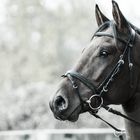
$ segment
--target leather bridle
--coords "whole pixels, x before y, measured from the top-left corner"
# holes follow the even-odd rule
[[[115,80],[116,74],[117,76],[122,69],[122,67],[126,62],[128,59],[128,66],[130,73],[130,86],[132,89],[134,85],[133,76],[132,78],[133,70],[132,53],[132,49],[134,45],[135,39],[135,34],[136,34],[135,30],[130,27],[130,35],[128,38],[128,40],[124,40],[118,37],[115,38],[124,44],[125,44],[124,50],[122,54],[120,55],[119,59],[112,70],[106,78],[101,83],[98,87],[95,86],[92,81],[86,78],[86,77],[79,73],[74,71],[69,71],[65,73],[62,77],[67,77],[68,79],[71,83],[73,88],[76,92],[78,95],[81,102],[80,106],[88,105],[90,109],[90,111],[89,112],[97,118],[100,119],[106,123],[118,132],[120,132],[119,133],[118,137],[122,140],[123,140],[123,136],[122,135],[124,131],[118,129],[97,115],[98,110],[102,107],[107,110],[107,111],[120,116],[131,121],[140,125],[140,122],[133,120],[133,119],[126,116],[118,111],[115,110],[109,107],[104,105],[103,96],[104,94],[108,92],[109,88],[108,88],[110,84],[114,82]],[[88,100],[84,101],[83,100],[80,95],[78,88],[77,80],[83,84],[92,91],[93,94]],[[105,36],[113,38],[115,37],[113,35],[101,32],[96,32],[93,37],[98,37]],[[92,103],[96,101],[97,105],[94,104]],[[73,113],[75,110],[72,112]],[[127,56],[127,60],[126,58]]]
[[[132,56],[132,48],[134,43],[135,37],[135,32],[131,27],[130,30],[130,35],[127,41],[121,39],[117,37],[118,40],[124,43],[125,43],[124,51],[123,52],[120,56],[119,59],[112,70],[106,78],[102,81],[98,87],[95,86],[92,81],[86,78],[86,77],[79,73],[74,71],[68,71],[61,77],[67,77],[71,83],[74,90],[75,88],[80,99],[83,103],[84,104],[88,104],[91,110],[96,112],[102,107],[103,103],[103,94],[107,92],[108,92],[108,88],[110,84],[110,83],[114,82],[115,76],[118,75],[118,74],[122,68],[122,67],[125,63],[126,59],[125,58],[127,55],[128,59],[128,64],[130,72],[130,87],[133,87],[133,83],[131,75],[133,67]],[[91,90],[93,94],[88,100],[84,101],[82,99],[79,92],[77,83],[76,83],[75,79],[78,80]],[[110,34],[99,32],[98,32],[94,34],[94,37],[106,36],[109,37],[114,38],[114,36]],[[94,106],[92,104],[92,100],[96,100],[98,101],[98,105]]]

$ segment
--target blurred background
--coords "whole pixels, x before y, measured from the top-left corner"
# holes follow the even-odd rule
[[[88,45],[93,34],[97,27],[94,12],[95,3],[98,3],[102,11],[111,19],[111,0],[68,0],[19,0],[1,0],[0,5],[0,130],[17,130],[40,129],[49,129],[78,128],[106,128],[107,126],[87,113],[81,115],[79,119],[76,123],[62,122],[55,120],[50,110],[48,104],[50,96],[55,92],[58,82],[61,80],[60,75],[64,74],[67,70],[71,68],[80,55],[83,48]],[[119,4],[121,9],[126,17],[134,24],[140,27],[140,14],[138,6],[139,6],[138,1],[116,0]],[[115,117],[101,110],[100,113],[106,120],[111,120],[112,123],[124,129],[124,121],[116,116]]]

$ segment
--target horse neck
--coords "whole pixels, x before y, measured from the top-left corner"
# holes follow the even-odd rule
[[[125,104],[123,106],[124,111],[126,114],[128,116],[140,122],[140,60],[139,62],[140,58],[140,35],[137,34],[136,37],[136,42],[134,46],[133,47],[133,52],[134,64],[135,68],[134,73],[135,85],[136,85],[134,90],[133,90],[131,94],[132,94],[132,98]],[[129,121],[125,121],[127,137],[128,137],[128,140],[139,140],[140,138],[140,125],[138,125],[134,123]]]

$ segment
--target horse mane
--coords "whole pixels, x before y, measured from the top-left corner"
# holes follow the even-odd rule
[[[140,29],[134,25],[132,23],[128,22],[131,28],[134,29],[140,36]]]

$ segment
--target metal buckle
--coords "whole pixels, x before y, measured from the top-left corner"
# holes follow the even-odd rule
[[[75,84],[73,84],[73,88],[76,89],[79,87]]]
[[[103,86],[103,92],[108,92],[107,86]]]
[[[103,103],[103,98],[98,95],[93,95],[89,98],[90,99],[86,101],[89,105],[90,108],[95,111],[96,110],[98,110],[102,107]],[[99,100],[99,105],[96,106],[98,107],[94,107],[92,104],[92,100],[94,99],[95,100]]]
[[[133,67],[133,63],[129,63],[129,68],[131,71]]]
[[[124,60],[122,59],[120,59],[118,63],[120,64],[124,64]]]
[[[73,79],[73,78],[70,73],[70,71],[67,71],[64,76],[68,77],[68,79],[69,79],[71,83],[73,88],[75,89],[79,88],[78,87],[74,80]]]

